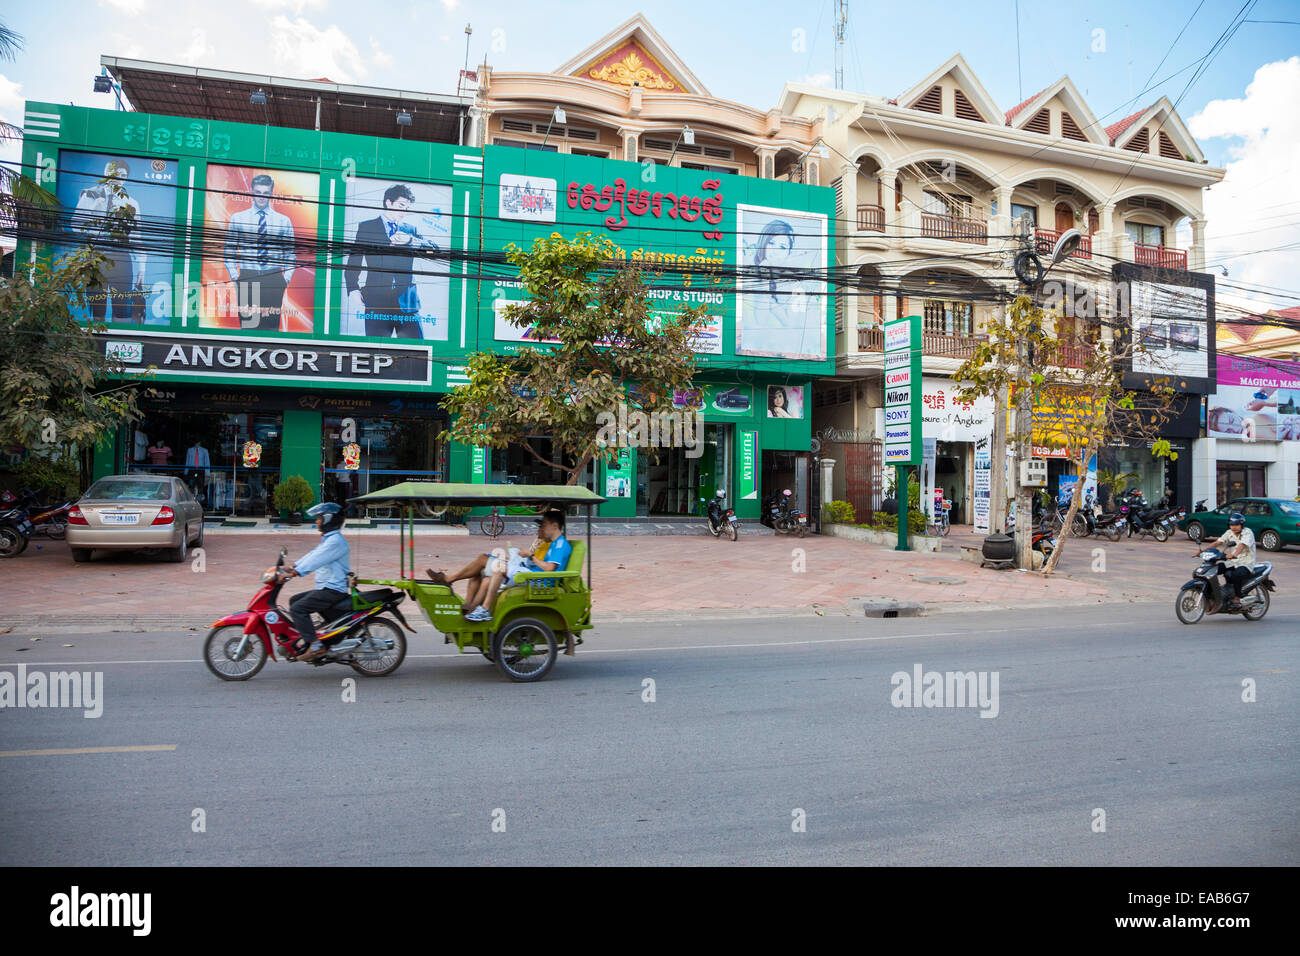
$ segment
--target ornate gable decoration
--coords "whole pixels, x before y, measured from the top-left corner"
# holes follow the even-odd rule
[[[580,71],[577,75],[623,87],[639,86],[649,90],[679,90],[679,84],[658,62],[655,58],[636,42],[628,41],[601,56]]]

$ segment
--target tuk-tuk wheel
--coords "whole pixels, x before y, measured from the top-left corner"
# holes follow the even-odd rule
[[[493,656],[497,665],[506,676],[517,682],[527,682],[539,680],[546,676],[554,664],[557,656],[557,645],[554,631],[545,623],[537,619],[522,617],[512,619],[498,632],[492,645]]]

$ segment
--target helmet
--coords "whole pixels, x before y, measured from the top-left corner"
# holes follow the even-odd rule
[[[306,515],[313,519],[324,516],[325,520],[321,529],[324,534],[339,529],[344,525],[344,514],[340,505],[332,502],[325,502],[314,506],[307,511]]]
[[[1244,516],[1239,512],[1234,512],[1229,516],[1228,523],[1229,525],[1238,524],[1244,525]]]

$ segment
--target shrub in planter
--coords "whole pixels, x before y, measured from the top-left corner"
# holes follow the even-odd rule
[[[278,482],[273,491],[273,502],[276,508],[283,512],[288,512],[295,523],[301,520],[301,512],[312,504],[315,496],[310,486],[301,475],[292,475]]]
[[[447,508],[445,512],[445,519],[446,523],[454,525],[465,524],[466,516],[472,509],[471,507],[452,506]]]
[[[852,504],[845,501],[834,500],[827,503],[823,509],[823,520],[828,523],[835,523],[856,524],[856,513]]]

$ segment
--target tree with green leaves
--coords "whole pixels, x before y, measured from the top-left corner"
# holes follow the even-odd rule
[[[650,315],[648,291],[639,269],[616,259],[611,240],[584,232],[569,240],[555,235],[536,239],[528,250],[510,244],[506,260],[515,267],[528,300],[504,307],[504,317],[514,325],[531,329],[539,343],[505,355],[481,351],[470,356],[465,367],[469,383],[453,389],[442,405],[454,416],[451,427],[440,435],[471,446],[501,448],[517,444],[541,463],[568,474],[567,484],[576,484],[592,460],[615,461],[618,449],[602,426],[624,404],[646,414],[672,414],[673,391],[687,387],[696,371],[692,344],[704,320],[704,308],[687,308],[662,323]],[[553,453],[548,459],[527,441],[529,434],[549,434]]]
[[[39,258],[34,268],[17,270],[14,278],[0,278],[0,445],[20,445],[28,449],[59,448],[66,454],[90,449],[123,423],[138,417],[134,385],[112,384],[111,379],[126,371],[119,361],[106,355],[93,333],[105,329],[101,323],[81,324],[73,310],[85,308],[87,290],[99,286],[105,256],[90,249],[80,249],[54,262]]]
[[[1126,440],[1152,441],[1152,455],[1177,459],[1168,442],[1158,438],[1162,426],[1172,417],[1177,394],[1173,377],[1152,374],[1144,391],[1133,391],[1123,385],[1123,369],[1136,353],[1151,358],[1144,346],[1121,334],[1112,342],[1078,333],[1056,313],[1035,306],[1027,294],[1013,300],[1004,316],[995,314],[988,324],[988,340],[981,343],[953,376],[963,401],[983,396],[1013,395],[1027,389],[1044,423],[1040,433],[1035,434],[1032,421],[1016,421],[1010,439],[1065,450],[1077,480],[1056,548],[1042,569],[1050,575],[1058,563],[1082,497],[1087,464],[1104,446]],[[1027,342],[1030,361],[1021,365],[1017,345]]]

